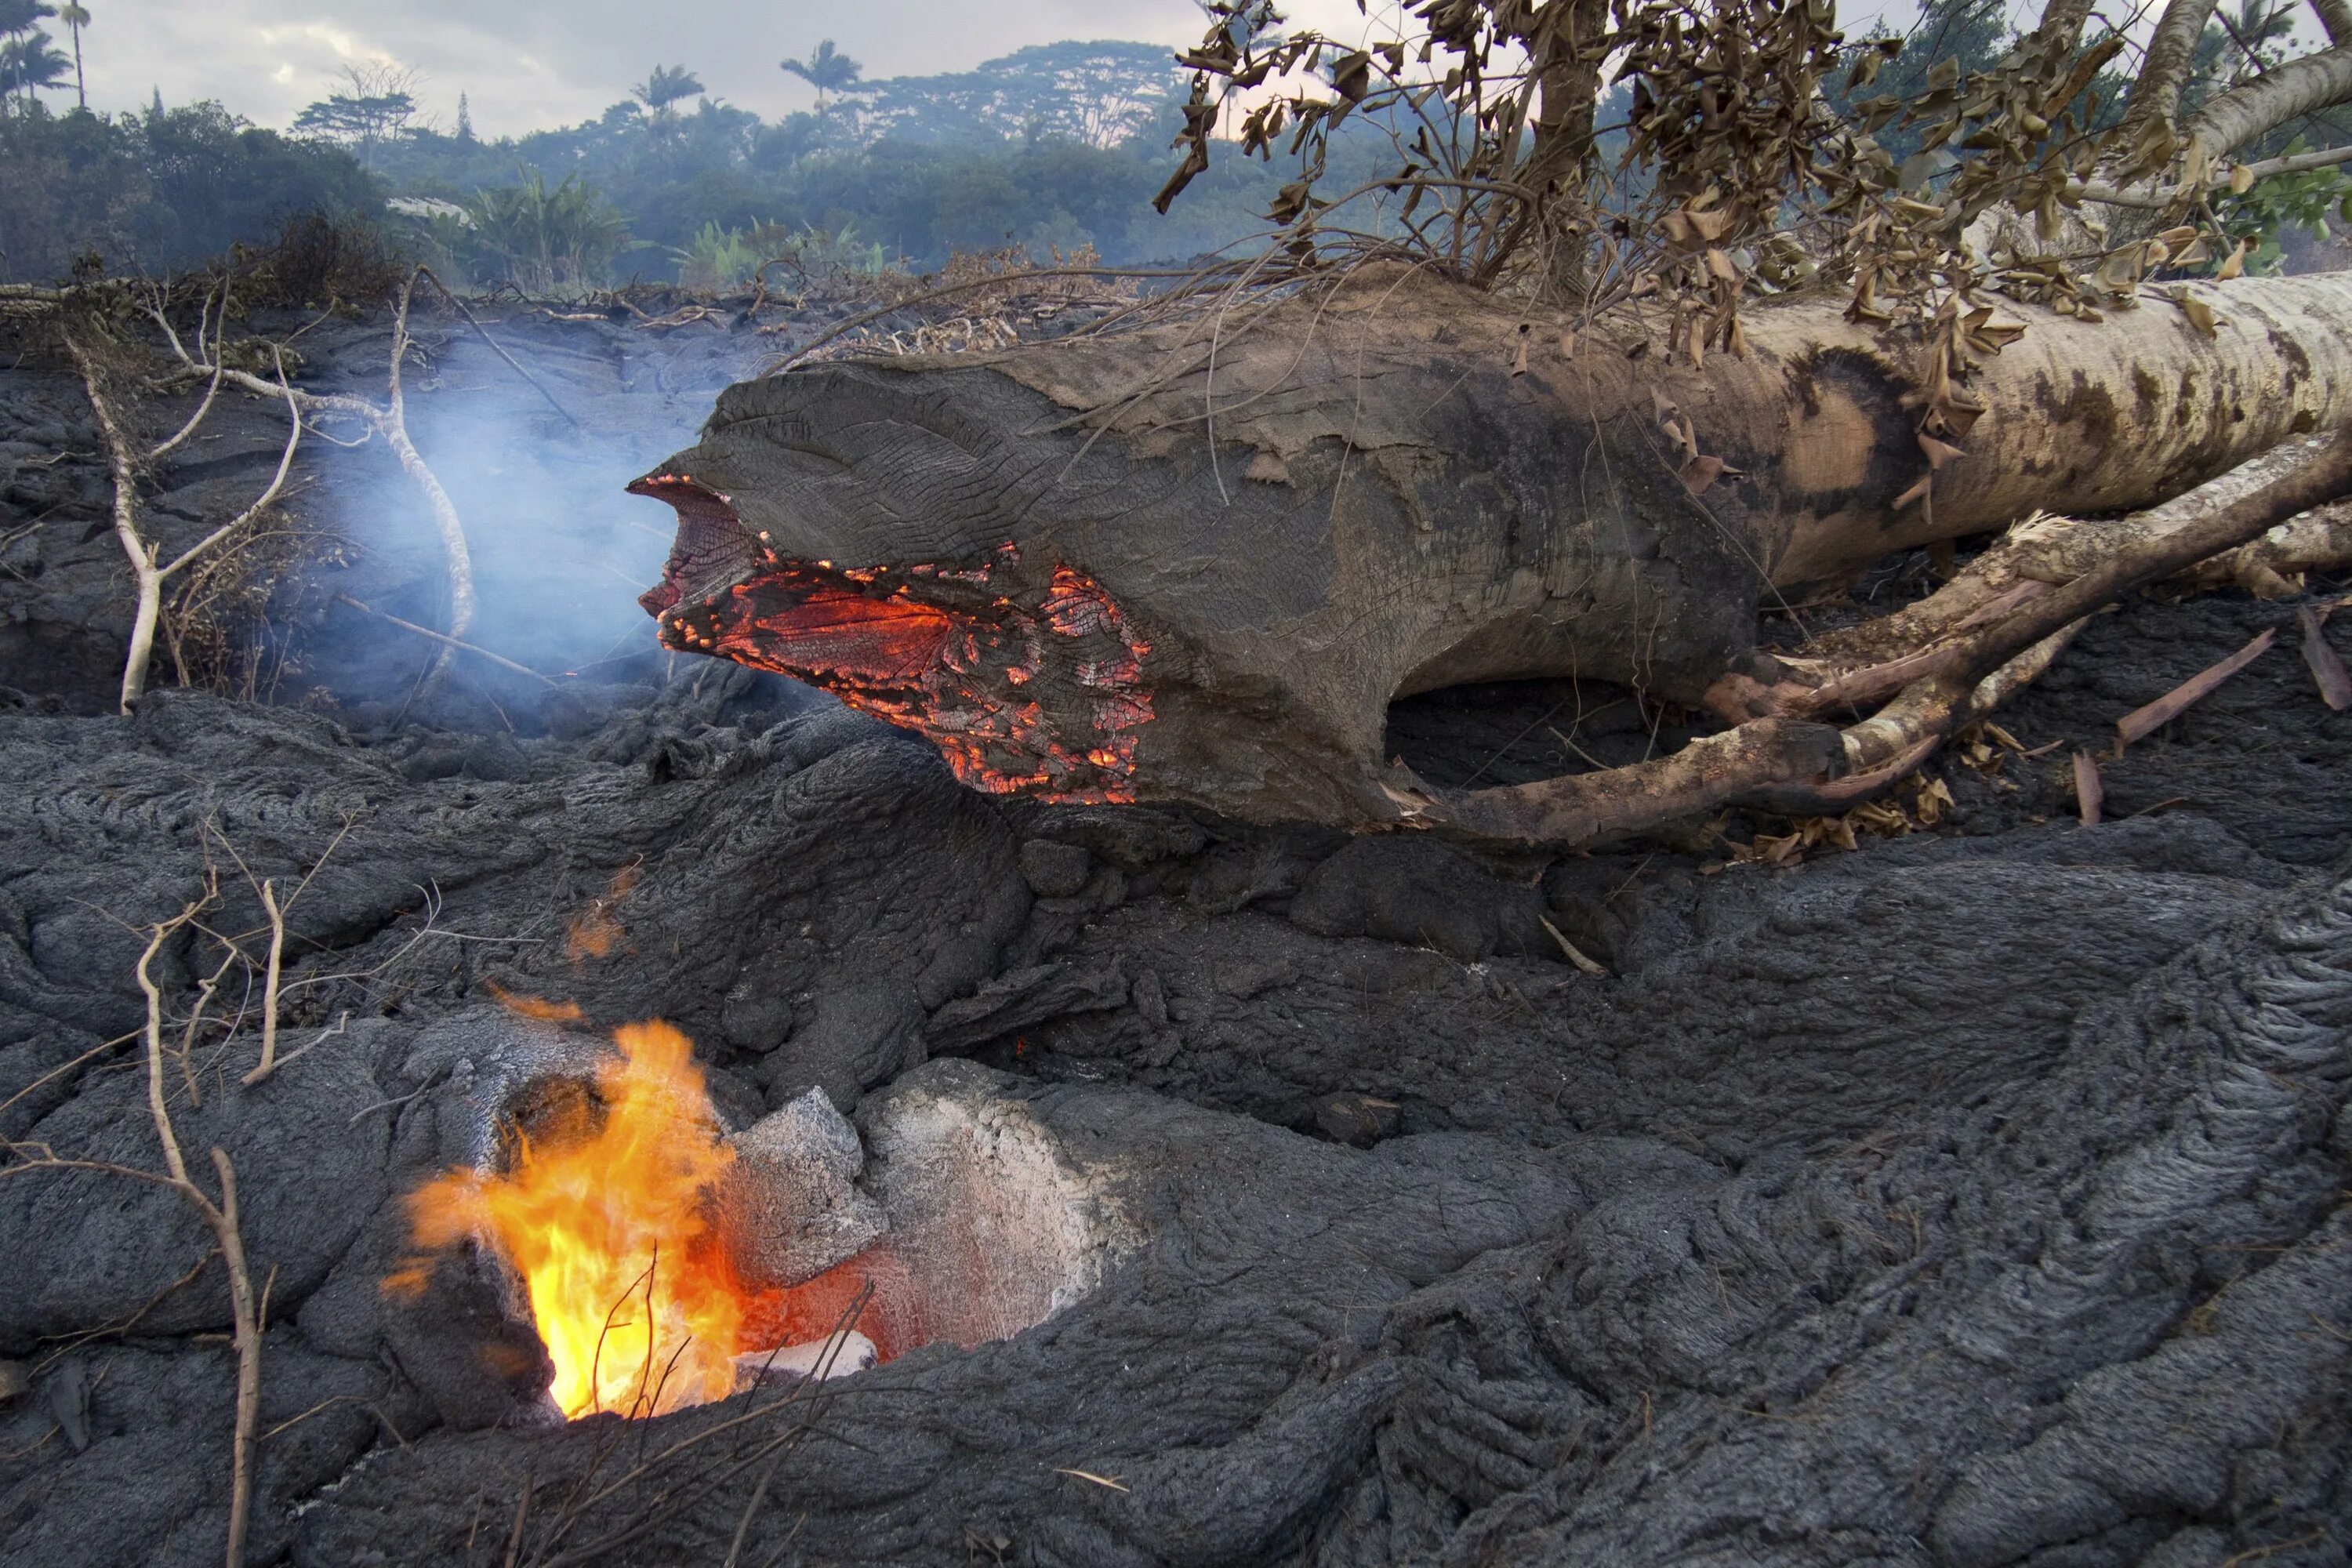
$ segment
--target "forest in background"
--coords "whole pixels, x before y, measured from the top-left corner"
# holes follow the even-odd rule
[[[267,244],[292,216],[315,214],[380,228],[391,248],[430,261],[455,281],[552,295],[639,280],[710,289],[742,285],[761,262],[784,255],[808,271],[936,267],[959,251],[1088,252],[1114,265],[1179,262],[1258,235],[1299,170],[1293,162],[1220,158],[1163,216],[1150,204],[1170,173],[1185,78],[1166,48],[1143,43],[1070,42],[1028,47],[962,73],[868,80],[828,43],[784,68],[820,88],[820,108],[771,121],[708,94],[688,67],[659,64],[595,120],[519,137],[478,137],[466,101],[446,128],[419,112],[415,77],[393,66],[355,68],[282,132],[254,126],[216,102],[117,114],[53,110],[37,94],[68,84],[53,66],[43,83],[0,77],[0,279],[39,281],[92,269],[156,273],[194,266],[239,242]],[[2351,223],[2352,182],[2326,168],[2272,178],[2236,198],[2234,218],[2263,237],[2258,270]],[[1997,60],[2011,39],[1996,0],[1930,3],[1879,84],[1901,92],[1940,71],[1980,72]],[[2292,24],[2284,0],[2242,0],[2207,32],[2190,99],[2273,65]],[[1367,114],[1330,136],[1318,191],[1377,182],[1397,163],[1390,122]],[[1605,145],[1625,114],[1622,87],[1605,95],[1598,120]],[[1934,178],[1937,151],[1902,145],[1899,130],[1881,138]]]

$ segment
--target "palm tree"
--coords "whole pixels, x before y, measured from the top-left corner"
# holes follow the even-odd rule
[[[0,102],[12,94],[26,90],[20,79],[22,57],[41,20],[55,14],[52,8],[39,0],[0,0]]]
[[[75,76],[79,108],[88,109],[80,42],[80,31],[90,23],[90,15],[78,0],[65,0],[65,4],[57,8],[56,16],[68,26],[72,41]]]
[[[67,77],[72,62],[53,47],[47,34],[36,31],[28,36],[14,37],[0,44],[0,98],[13,92],[28,105],[33,92],[57,85]]]
[[[706,89],[694,74],[683,67],[672,68],[656,64],[646,81],[632,87],[631,93],[647,107],[649,133],[656,144],[667,142],[674,132],[677,115],[672,105],[681,100],[701,94]]]
[[[840,92],[848,90],[863,74],[861,63],[837,51],[834,39],[824,39],[805,61],[789,58],[780,61],[781,69],[807,82],[817,89],[819,113],[825,112],[828,92]]]
[[[656,116],[661,115],[672,104],[683,99],[702,94],[706,89],[691,71],[683,67],[674,68],[656,64],[646,81],[631,88],[632,95],[644,102]]]

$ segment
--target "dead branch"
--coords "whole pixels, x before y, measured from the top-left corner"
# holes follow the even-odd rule
[[[2117,721],[2117,753],[2171,721],[2268,651],[2277,637],[2273,628],[2263,631],[2240,650],[2202,671],[2156,700]]]
[[[172,934],[196,918],[202,904],[191,904],[173,921],[156,923],[137,965],[136,978],[146,1002],[147,1089],[150,1115],[169,1173],[167,1184],[191,1205],[215,1237],[230,1284],[237,1373],[230,1510],[226,1553],[226,1568],[243,1568],[245,1540],[249,1521],[260,1385],[262,1326],[241,1236],[233,1164],[226,1152],[215,1146],[209,1152],[222,1194],[217,1204],[190,1179],[163,1091],[163,1005],[161,991],[150,974],[150,964]]]
[[[290,421],[288,440],[269,486],[252,505],[164,564],[160,560],[160,544],[148,542],[140,531],[136,496],[137,470],[123,427],[103,389],[98,364],[69,330],[63,334],[65,344],[79,373],[101,432],[114,488],[113,527],[133,572],[136,598],[119,701],[120,711],[128,714],[143,694],[160,616],[163,586],[166,581],[245,527],[277,498],[287,479],[299,440],[302,423],[295,393],[287,381],[281,355],[278,363],[278,384],[275,389],[253,378],[261,389],[287,398]]]
[[[220,364],[225,357],[225,334],[229,304],[227,281],[223,279],[220,324],[215,329],[214,369],[198,406],[178,431],[149,452],[146,460],[152,464],[184,444],[197,431],[215,403],[222,379]],[[212,300],[208,291],[201,310],[196,336],[201,349]],[[151,309],[151,313],[171,331],[167,317],[160,310]],[[172,341],[178,345],[175,332]]]
[[[285,380],[281,356],[279,384],[275,387],[246,372],[224,365],[217,348],[211,364],[193,357],[165,322],[167,337],[184,368],[198,374],[215,374],[243,389],[270,395],[284,395],[297,414],[332,414],[357,419],[383,438],[408,476],[423,493],[444,549],[450,586],[450,639],[461,638],[475,615],[477,605],[469,548],[460,517],[447,493],[412,442],[405,425],[403,367],[410,342],[407,324],[415,284],[424,268],[407,279],[396,303],[386,405],[380,407],[358,397],[341,394],[317,394],[292,388]],[[446,647],[425,674],[426,686],[436,680],[446,664]]]
[[[469,626],[476,608],[469,549],[458,517],[446,491],[409,439],[404,418],[404,364],[409,342],[407,325],[415,279],[414,275],[404,283],[397,303],[394,323],[387,404],[377,426],[404,469],[424,492],[444,545],[450,582],[450,638],[460,638]],[[429,687],[446,667],[449,649],[442,648],[424,679]]]
[[[2078,820],[2083,826],[2095,826],[2100,823],[2104,799],[2104,789],[2096,760],[2087,752],[2076,751],[2072,757],[2072,776],[2077,804]]]

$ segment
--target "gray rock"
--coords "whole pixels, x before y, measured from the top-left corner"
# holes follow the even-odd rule
[[[737,1156],[716,1197],[719,1223],[740,1269],[762,1285],[789,1286],[800,1283],[864,1251],[883,1235],[887,1224],[880,1206],[855,1185],[865,1163],[858,1134],[820,1088],[812,1089],[730,1139]]]

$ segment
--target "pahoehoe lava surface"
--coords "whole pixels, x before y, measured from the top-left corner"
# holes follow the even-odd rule
[[[1130,806],[1040,806],[976,795],[920,741],[748,669],[610,681],[553,721],[516,709],[310,713],[163,689],[126,721],[43,697],[37,625],[11,645],[0,758],[16,791],[0,842],[0,1131],[147,1162],[138,1062],[101,1046],[139,1024],[136,926],[176,911],[227,844],[267,875],[316,873],[290,921],[289,1063],[258,1091],[207,1093],[181,1136],[236,1158],[256,1265],[273,1268],[253,1562],[304,1564],[701,1563],[738,1563],[2058,1564],[2330,1564],[2352,1541],[2352,718],[2321,707],[2290,641],[2105,771],[2109,824],[2073,824],[2060,749],[1990,780],[1955,763],[1942,826],[1776,871],[1658,848],[1500,868],[1422,840],[1260,829]],[[1139,1238],[1095,1295],[1012,1339],[966,1352],[933,1345],[763,1416],[738,1400],[645,1423],[524,1428],[470,1339],[388,1307],[375,1285],[404,1245],[398,1195],[464,1146],[492,985],[580,1003],[593,1026],[667,1016],[697,1039],[723,1114],[739,1123],[816,1085],[850,1108],[907,1082],[979,1082],[1017,1104],[1106,1184]],[[169,1195],[79,1173],[0,1180],[0,1349],[30,1380],[0,1411],[0,1560],[46,1568],[218,1561],[234,1387],[226,1294],[200,1228]],[[2002,722],[2027,745],[2102,743],[2114,720],[2292,614],[2221,595],[2105,616]],[[1607,963],[1605,979],[1561,963],[1544,920]],[[233,876],[217,922],[243,930],[259,914]],[[179,944],[157,966],[171,995],[200,980]]]

